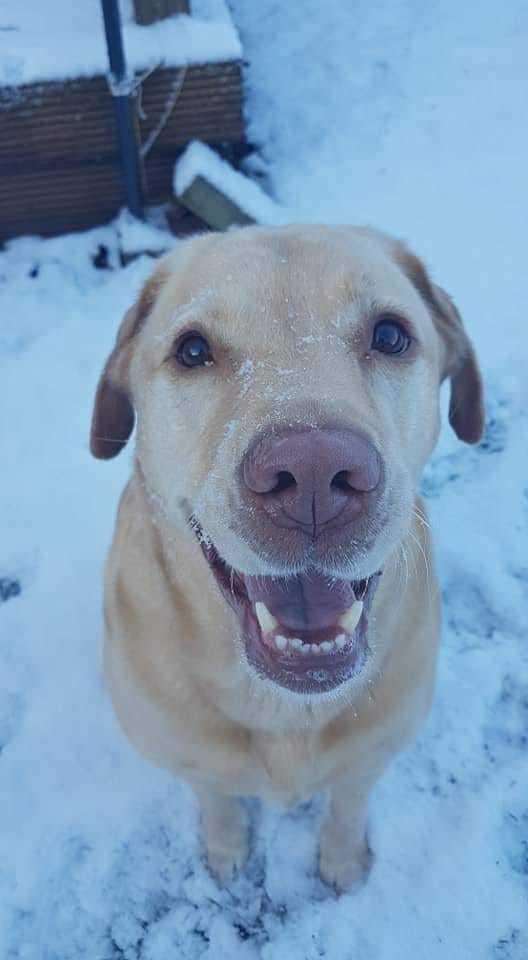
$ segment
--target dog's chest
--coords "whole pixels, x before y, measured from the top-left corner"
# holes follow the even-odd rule
[[[270,802],[286,806],[291,806],[306,799],[322,786],[320,755],[316,739],[313,734],[293,733],[286,735],[275,735],[259,733],[252,738],[251,765],[255,783],[255,792]]]

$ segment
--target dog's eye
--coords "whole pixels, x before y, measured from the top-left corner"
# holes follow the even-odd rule
[[[404,353],[410,347],[411,339],[400,322],[392,317],[384,317],[377,322],[374,330],[371,348],[386,354],[395,355]]]
[[[188,333],[179,341],[176,352],[176,357],[179,363],[188,368],[211,365],[213,360],[209,344],[203,336],[197,333]]]

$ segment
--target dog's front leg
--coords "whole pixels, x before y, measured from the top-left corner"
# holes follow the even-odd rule
[[[366,881],[372,864],[373,856],[367,837],[367,812],[371,783],[358,785],[357,781],[350,777],[341,780],[332,787],[328,813],[322,828],[320,842],[320,874],[324,882],[333,887],[339,892],[357,890]]]
[[[208,787],[194,785],[194,789],[200,803],[201,813],[202,833],[209,867],[212,873],[223,883],[227,882],[244,866],[249,850],[249,820],[245,808],[237,798],[222,794]]]

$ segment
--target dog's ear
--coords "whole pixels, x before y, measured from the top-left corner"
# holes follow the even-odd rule
[[[107,360],[99,380],[96,392],[92,418],[90,437],[90,449],[94,457],[101,459],[109,459],[115,457],[124,448],[134,428],[135,417],[129,382],[129,365],[134,341],[152,308],[165,278],[163,271],[159,268],[143,288],[135,304],[126,312],[118,331],[115,345]]]
[[[450,392],[449,421],[457,436],[467,443],[476,443],[481,439],[484,427],[484,404],[482,379],[474,348],[464,328],[460,313],[449,295],[440,287],[431,281],[421,260],[402,245],[398,245],[397,260],[405,273],[417,289],[430,311],[443,345],[444,355],[442,379],[450,377]]]

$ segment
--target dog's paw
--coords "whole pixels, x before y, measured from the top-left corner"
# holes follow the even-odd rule
[[[237,816],[231,818],[223,823],[221,832],[217,830],[210,832],[206,840],[206,852],[208,866],[211,872],[221,884],[225,884],[232,880],[241,872],[245,865],[249,854],[249,823],[244,811],[240,809]]]
[[[241,839],[237,845],[227,845],[208,847],[207,852],[207,863],[210,871],[220,884],[226,884],[233,880],[243,869],[247,861],[249,853],[249,845],[247,836]]]
[[[346,842],[337,844],[322,834],[321,841],[319,863],[320,876],[324,883],[339,893],[352,893],[358,891],[367,881],[372,865],[374,857],[366,838],[360,847],[351,848]]]

